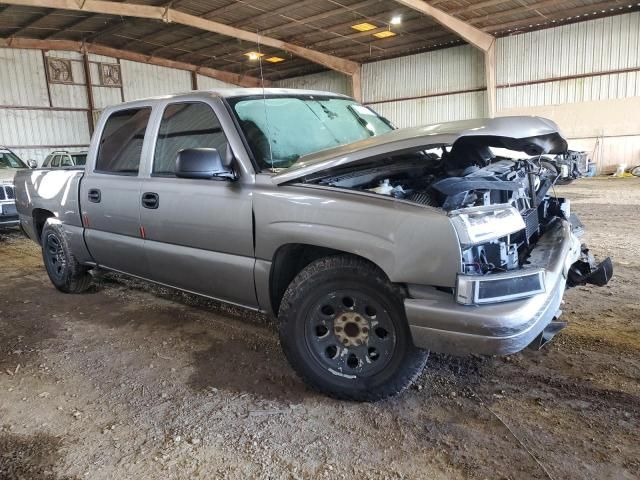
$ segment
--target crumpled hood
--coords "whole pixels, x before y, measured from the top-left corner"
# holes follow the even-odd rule
[[[461,140],[479,142],[487,146],[504,148],[525,152],[531,156],[543,154],[554,154],[566,152],[568,146],[557,125],[551,120],[539,117],[525,116],[514,116],[489,119],[477,119],[443,123],[432,125],[394,130],[386,134],[304,156],[297,161],[289,168],[274,176],[272,180],[276,185],[297,180],[303,177],[366,161],[370,162],[372,158],[398,152],[452,145]]]
[[[0,168],[0,183],[12,183],[16,173],[19,169],[7,168]]]

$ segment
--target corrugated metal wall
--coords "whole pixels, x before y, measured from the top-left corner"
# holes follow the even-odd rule
[[[135,100],[155,96],[184,92],[191,90],[191,74],[187,71],[123,60],[121,61],[123,86],[125,101]]]
[[[197,77],[198,90],[206,90],[220,88],[224,88],[235,87],[235,85],[231,84],[209,77],[198,74]]]
[[[588,137],[572,133],[574,125],[563,125],[568,109],[596,101],[590,108],[610,110],[616,106],[608,103],[615,99],[640,97],[640,13],[636,12],[577,23],[498,39],[497,44],[498,114],[534,114],[541,106],[564,105],[560,125],[568,134],[572,148],[583,148],[594,153],[594,157],[604,173],[612,169],[617,163],[640,164],[640,114],[628,120],[636,125],[633,135],[600,134]],[[486,88],[483,54],[469,46],[462,46],[366,64],[363,68],[363,96],[366,103],[401,127],[486,116]],[[342,76],[334,72],[324,72],[320,88],[343,93],[332,86]],[[312,75],[287,80],[285,85],[295,87],[307,85]]]
[[[640,13],[634,12],[499,39],[497,46],[498,109],[501,114],[525,114],[561,104],[563,118],[567,118],[567,111],[595,101],[593,108],[611,108],[615,99],[640,97]],[[372,63],[364,65],[362,82],[364,101],[400,127],[485,116],[487,114],[483,56],[469,45],[447,49]],[[72,59],[74,85],[50,85],[49,96],[42,51],[35,50],[0,49],[0,107],[3,116],[0,125],[0,142],[16,147],[33,148],[35,142],[88,143],[87,100],[82,58],[76,52],[47,52],[47,55]],[[98,86],[99,72],[95,62],[118,63],[116,59],[91,55],[89,59],[95,110],[127,100],[191,90],[191,72],[121,60],[123,89]],[[605,169],[616,163],[640,163],[640,116],[630,116],[623,136],[610,133],[589,136],[574,134],[575,145],[597,145],[599,164]],[[275,82],[280,87],[315,89],[351,94],[351,81],[347,76],[334,72],[321,73]],[[222,82],[198,75],[199,89],[228,86]],[[56,122],[68,122],[64,131],[52,133]],[[28,139],[22,133],[35,131]]]
[[[627,14],[597,19],[499,39],[497,45],[497,80],[500,87],[497,92],[498,114],[523,114],[549,111],[551,116],[557,113],[557,120],[570,139],[570,147],[591,152],[600,172],[605,173],[615,170],[617,164],[640,165],[640,115],[627,116],[624,136],[598,121],[598,115],[584,116],[584,107],[607,114],[611,123],[611,113],[621,109],[615,99],[640,97],[640,11]],[[591,131],[593,136],[585,137],[580,131]],[[576,117],[570,120],[571,111],[575,111]]]
[[[47,107],[49,104],[43,59],[42,52],[38,50],[24,50],[5,48],[0,48],[0,106],[28,106]]]
[[[274,87],[289,88],[327,91],[348,95],[351,95],[352,87],[350,77],[333,71],[327,71],[300,77],[286,79],[275,82]]]
[[[100,111],[109,106],[120,103],[124,100],[122,89],[117,87],[110,87],[100,86],[99,81],[100,75],[98,63],[115,64],[119,64],[118,59],[99,55],[89,54],[89,61],[90,75],[92,86],[93,101],[95,110]]]
[[[480,88],[484,86],[484,62],[483,55],[471,46],[466,45],[457,47],[366,64],[363,67],[363,99],[365,103],[374,103],[382,101],[400,99],[408,97],[419,97],[456,91],[462,91]],[[460,98],[461,101],[467,101],[467,98]]]
[[[571,103],[640,96],[640,15],[640,11],[627,14],[597,19],[499,39],[497,46],[497,81],[502,87],[498,92],[498,110],[526,106],[554,105],[564,103]],[[594,73],[598,76],[585,76]]]
[[[77,52],[55,51],[25,50],[2,48],[0,54],[0,144],[10,146],[25,160],[34,159],[40,163],[50,150],[66,147],[81,148],[89,143],[89,132],[86,89],[82,58]],[[48,84],[45,68],[45,56],[72,60],[72,84]]]
[[[41,164],[48,153],[55,149],[67,149],[71,151],[85,150],[90,141],[89,122],[89,107],[83,57],[79,52],[59,51],[48,51],[44,53],[39,50],[0,48],[0,145],[7,145],[25,160],[34,159]],[[96,120],[104,108],[125,101],[192,90],[191,72],[135,62],[119,60],[111,57],[89,54],[88,59],[94,109],[91,113]],[[71,60],[73,82],[69,84],[48,83],[45,67],[45,56]],[[121,64],[122,87],[103,86],[100,82],[99,63]],[[233,86],[198,74],[199,89]]]
[[[401,101],[379,103],[370,105],[375,111],[389,119],[399,128],[437,123],[472,118],[478,118],[487,116],[486,105],[486,91],[438,96]]]

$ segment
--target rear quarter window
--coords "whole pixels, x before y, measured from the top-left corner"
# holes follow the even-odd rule
[[[151,107],[140,108],[128,109],[115,112],[107,119],[99,144],[95,172],[124,175],[138,175],[141,156],[145,135],[151,112]]]

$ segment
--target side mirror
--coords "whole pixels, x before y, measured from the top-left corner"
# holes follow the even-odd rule
[[[35,160],[31,159],[32,160],[28,160],[27,164],[29,168],[34,169],[36,169],[38,166],[37,162]]]
[[[192,148],[179,151],[176,161],[175,175],[179,178],[204,179],[209,179],[218,176],[233,178],[233,172],[230,165],[226,165],[218,151],[214,148]]]

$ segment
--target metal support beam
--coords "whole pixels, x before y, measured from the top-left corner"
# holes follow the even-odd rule
[[[84,0],[80,2],[73,0],[8,0],[4,3],[27,6],[98,13],[113,15],[160,20],[165,22],[185,25],[253,43],[265,45],[286,51],[333,70],[350,75],[356,72],[361,67],[358,63],[333,56],[274,38],[265,36],[211,20],[206,19],[167,7],[163,7],[102,0]]]
[[[484,54],[485,58],[485,74],[487,90],[487,109],[489,117],[494,117],[496,113],[496,56],[495,49],[496,41],[495,37],[437,8],[422,0],[395,0],[399,3],[422,13],[428,16],[470,44],[481,50]]]
[[[469,43],[485,52],[489,50],[495,39],[492,35],[488,34],[457,18],[452,16],[422,0],[395,0],[397,2],[422,13],[428,16]]]

